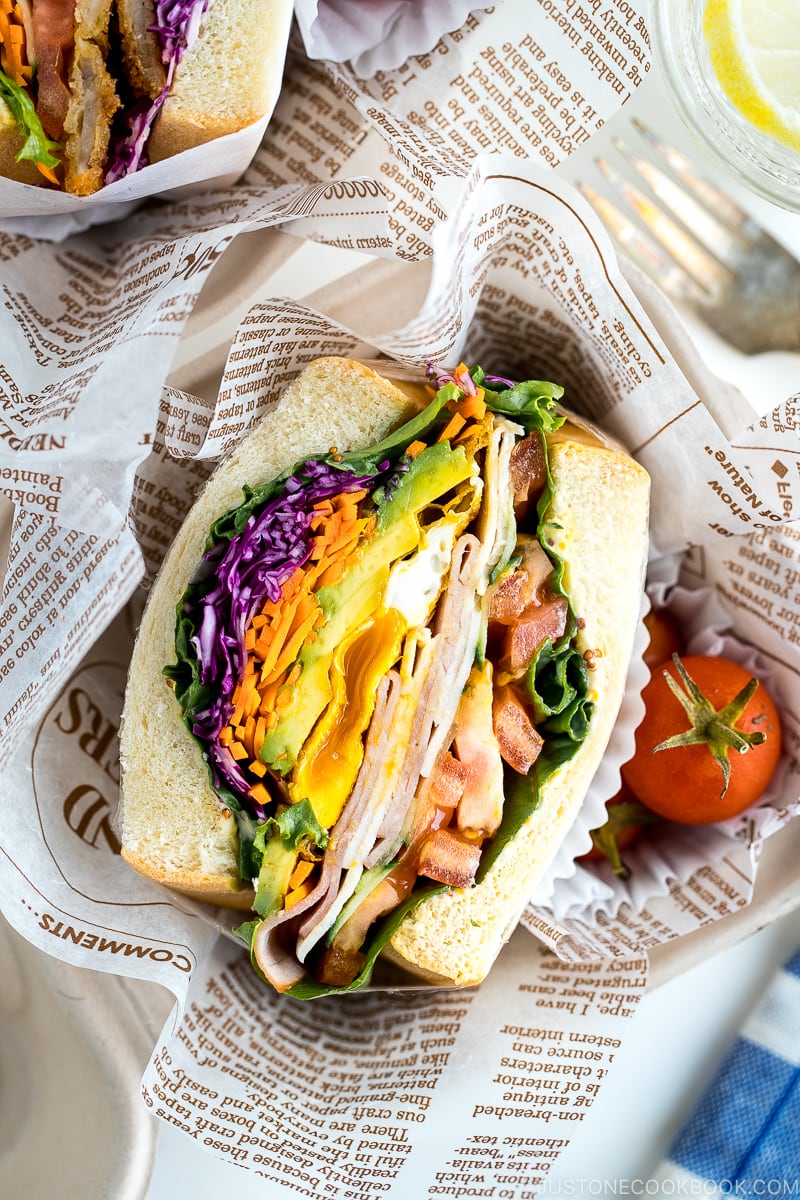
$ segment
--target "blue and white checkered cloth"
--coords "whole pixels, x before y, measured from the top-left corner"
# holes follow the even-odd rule
[[[664,1184],[663,1195],[742,1196],[800,1196],[800,949],[775,976],[762,1000],[746,1021],[720,1069],[676,1139],[654,1178]]]

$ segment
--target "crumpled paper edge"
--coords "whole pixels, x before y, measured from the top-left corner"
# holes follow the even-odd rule
[[[355,73],[362,78],[399,67],[410,57],[426,53],[434,47],[442,35],[461,28],[470,12],[481,8],[468,0],[439,0],[435,5],[426,0],[374,0],[367,6],[359,0],[296,0],[295,14],[307,56],[311,59],[350,63]]]

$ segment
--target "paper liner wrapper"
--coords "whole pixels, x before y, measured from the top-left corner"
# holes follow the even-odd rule
[[[3,416],[12,432],[0,449],[0,484],[12,507],[0,643],[1,798],[4,808],[0,895],[6,916],[31,943],[70,962],[164,985],[179,1002],[155,1050],[143,1085],[147,1105],[214,1153],[265,1176],[275,1197],[363,1192],[404,1199],[443,1187],[532,1190],[583,1123],[646,981],[646,948],[701,926],[749,902],[740,879],[767,833],[786,836],[797,797],[798,651],[791,572],[798,572],[797,406],[790,401],[749,429],[724,410],[718,386],[696,363],[691,387],[669,350],[672,310],[642,305],[620,272],[609,242],[584,201],[551,173],[517,157],[479,156],[466,179],[450,179],[453,217],[435,230],[429,287],[403,328],[392,328],[392,312],[408,299],[403,265],[382,278],[371,306],[368,282],[309,306],[263,289],[245,314],[207,391],[191,392],[166,375],[205,278],[242,236],[261,235],[274,224],[349,246],[359,237],[393,238],[384,194],[372,179],[243,191],[139,211],[124,228],[86,232],[60,248],[7,234]],[[670,890],[671,909],[597,918],[590,927],[532,906],[515,934],[479,990],[334,997],[306,1006],[266,991],[239,950],[218,937],[213,918],[130,871],[120,862],[113,821],[118,771],[115,738],[142,592],[211,466],[240,440],[309,360],[329,353],[385,358],[415,368],[467,359],[505,376],[554,378],[566,386],[569,405],[625,443],[649,471],[653,482],[652,569],[680,558],[682,586],[713,588],[738,637],[774,663],[786,712],[787,769],[774,821],[752,843],[703,868],[703,908],[695,891]],[[530,1182],[506,1186],[500,1177],[517,1174]],[[378,311],[390,313],[381,333],[375,326]]]
[[[433,50],[442,35],[459,29],[470,12],[479,7],[469,0],[447,0],[431,5],[422,0],[375,0],[366,7],[357,0],[296,0],[295,14],[308,58],[337,62],[350,62],[356,74],[364,78],[396,68],[412,57]]]

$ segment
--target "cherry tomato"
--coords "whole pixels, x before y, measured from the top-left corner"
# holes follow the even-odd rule
[[[650,640],[643,657],[645,663],[651,670],[662,663],[669,660],[674,653],[680,654],[683,649],[682,640],[671,620],[662,612],[652,610],[644,617],[644,623],[650,634]]]
[[[624,782],[644,805],[665,818],[691,825],[712,823],[735,815],[752,805],[765,790],[777,765],[781,748],[781,732],[778,712],[764,685],[755,680],[743,667],[727,659],[710,656],[676,657],[655,670],[642,694],[646,713],[637,731],[634,757],[621,769]],[[675,692],[667,682],[667,674],[675,683]]]

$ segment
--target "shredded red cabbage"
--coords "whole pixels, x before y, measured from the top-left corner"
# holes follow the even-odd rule
[[[208,579],[212,586],[198,599],[193,615],[196,633],[191,643],[197,655],[202,683],[210,686],[214,699],[206,710],[195,713],[191,730],[205,744],[215,786],[223,781],[249,808],[259,810],[249,793],[250,783],[228,749],[220,744],[217,737],[232,715],[231,697],[244,668],[246,653],[244,647],[245,631],[267,598],[276,602],[288,577],[308,560],[312,548],[311,521],[315,503],[339,494],[358,490],[381,483],[381,473],[363,476],[313,459],[303,464],[285,483],[283,492],[251,515],[241,533],[214,545],[204,556],[193,584]]]
[[[155,20],[148,28],[157,35],[161,48],[161,55],[166,71],[166,81],[163,91],[154,99],[142,99],[133,104],[123,116],[125,131],[116,138],[109,150],[108,163],[104,183],[110,184],[148,165],[147,146],[152,126],[170,91],[176,69],[184,53],[196,41],[203,17],[213,0],[155,0],[154,10]]]
[[[465,396],[473,396],[477,394],[477,387],[467,367],[462,369],[457,368],[452,374],[437,368],[434,363],[429,363],[426,368],[426,377],[433,383],[437,390],[449,384],[454,384]]]
[[[167,67],[180,61],[185,50],[193,44],[198,35],[202,19],[213,0],[155,0],[154,7],[155,20],[148,28],[157,34],[162,47],[162,60]]]

